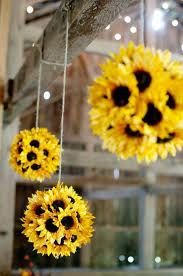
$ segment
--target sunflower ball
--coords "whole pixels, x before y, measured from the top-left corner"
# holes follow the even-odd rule
[[[59,165],[60,155],[60,151],[59,140],[45,128],[33,128],[30,130],[26,130],[20,131],[20,133],[15,137],[10,150],[10,163],[13,169],[20,175],[27,179],[42,181],[43,180],[50,177],[57,169]]]
[[[119,54],[114,54],[101,66],[102,74],[97,78],[89,89],[89,104],[91,105],[90,116],[91,128],[94,134],[99,136],[103,142],[103,148],[115,154],[120,158],[125,159],[136,157],[139,162],[145,161],[148,163],[156,160],[159,156],[163,159],[167,158],[168,154],[175,156],[177,150],[181,150],[183,146],[183,95],[182,91],[183,83],[183,64],[179,62],[171,60],[171,54],[167,51],[157,51],[146,48],[143,45],[135,46],[132,42],[126,47],[121,47]]]
[[[88,204],[79,196],[77,194],[72,187],[63,186],[63,183],[46,191],[38,191],[29,198],[27,209],[22,220],[24,229],[23,232],[28,239],[28,241],[32,243],[35,250],[42,255],[53,255],[56,259],[60,256],[68,256],[72,253],[75,253],[77,249],[83,245],[87,244],[92,236],[93,231],[94,231],[92,226],[94,217],[92,215],[88,210]]]

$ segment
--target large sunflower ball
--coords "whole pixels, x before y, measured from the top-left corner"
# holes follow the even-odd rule
[[[142,45],[136,46],[131,42],[127,47],[121,47],[119,54],[114,54],[101,66],[102,74],[97,78],[89,89],[89,104],[91,105],[90,116],[91,128],[94,134],[99,136],[103,142],[103,147],[123,159],[134,157],[140,162],[144,161],[149,162],[154,161],[159,157],[165,159],[169,153],[175,157],[176,150],[181,150],[183,146],[183,95],[182,91],[183,83],[183,64],[179,62],[171,60],[171,54],[167,51],[157,51],[146,48]]]
[[[30,130],[24,130],[17,134],[11,146],[10,155],[10,163],[13,169],[20,175],[27,179],[42,181],[46,178],[50,178],[52,174],[55,173],[59,165],[60,159],[60,151],[59,140],[45,128],[33,128]]]
[[[94,217],[92,215],[89,211],[87,202],[86,202],[79,196],[77,194],[72,187],[63,186],[63,183],[46,191],[37,191],[29,200],[29,202],[23,218],[23,225],[24,229],[23,232],[30,242],[32,243],[35,250],[43,255],[53,255],[56,259],[60,256],[68,256],[72,253],[75,253],[77,249],[83,245],[87,244],[92,236],[93,231],[94,231],[92,226]]]

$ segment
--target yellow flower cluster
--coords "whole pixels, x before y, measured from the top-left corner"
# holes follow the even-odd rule
[[[41,181],[47,178],[51,177],[52,174],[55,173],[59,165],[60,157],[60,151],[59,140],[45,128],[32,128],[34,129],[21,131],[15,138],[11,146],[10,155],[10,163],[13,169],[19,174],[25,178],[28,179]]]
[[[182,91],[183,83],[183,65],[179,62],[171,60],[171,54],[167,51],[157,51],[146,48],[143,45],[135,46],[131,41],[128,46],[121,48],[119,54],[114,54],[107,60],[105,64],[101,65],[102,73],[89,88],[89,102],[91,106],[90,114],[91,128],[94,134],[99,136],[103,141],[103,147],[111,152],[116,154],[119,158],[125,159],[136,157],[139,162],[146,161],[147,163],[157,160],[158,156],[163,159],[167,158],[168,154],[175,156],[177,150],[181,150],[183,146],[183,131],[182,127],[183,117],[183,95]]]
[[[32,243],[35,250],[43,255],[53,255],[56,259],[60,256],[68,256],[72,253],[76,252],[77,248],[88,243],[94,230],[92,226],[94,217],[92,215],[88,210],[88,204],[76,193],[72,187],[63,186],[63,183],[46,191],[37,191],[29,200],[28,206],[23,219],[22,218],[24,230],[23,232],[30,242]]]

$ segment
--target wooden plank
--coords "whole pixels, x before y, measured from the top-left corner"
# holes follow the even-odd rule
[[[12,137],[17,134],[19,125],[18,119],[12,120],[11,124],[3,128],[3,146],[1,155],[0,168],[0,183],[2,192],[0,194],[0,261],[0,275],[11,275],[12,258],[13,252],[14,228],[14,218],[15,196],[16,181],[15,180],[15,173],[11,169],[8,162],[10,145],[12,141]],[[4,19],[8,26],[9,31],[7,33],[8,36],[6,46],[6,56],[3,57],[4,61],[8,68],[4,72],[5,75],[10,78],[13,78],[19,69],[23,61],[23,38],[22,33],[24,21],[24,0],[3,0],[7,3],[4,8],[5,9],[5,15],[8,16],[7,4],[9,1],[9,21],[6,20],[8,18]],[[5,28],[1,33],[6,33]]]
[[[70,23],[69,32],[69,39],[68,60],[69,62],[83,51],[109,23],[115,19],[122,9],[127,8],[127,6],[140,2],[137,0],[96,0],[91,0],[87,1],[79,0],[63,0],[59,8],[48,25],[39,41],[43,41],[43,57],[44,59],[52,62],[63,63],[64,57],[64,52],[66,17],[65,6],[69,6],[69,18]],[[22,90],[26,87],[28,87],[32,80],[37,80],[39,61],[39,51],[34,47],[31,52],[25,63],[15,78],[14,100],[15,102],[17,97],[23,96]],[[53,66],[43,66],[43,75],[42,90],[46,89],[53,80],[62,73],[62,68],[58,69],[56,74],[52,67]],[[10,109],[7,111],[12,114],[13,110]],[[32,94],[33,100],[36,98],[32,92]],[[30,101],[31,106],[32,101]],[[20,103],[22,103],[20,99]]]
[[[115,270],[102,270],[82,269],[84,270],[78,269],[71,270],[67,269],[69,270],[44,270],[44,273],[49,273],[50,275],[51,276],[61,276],[59,275],[66,276],[113,276],[182,276],[183,274],[183,269],[175,269],[147,270],[137,270],[133,269],[130,271]]]
[[[139,233],[139,264],[141,269],[153,269],[154,265],[155,241],[155,226],[156,204],[156,196],[145,192],[144,191],[139,198],[139,228],[140,226]]]
[[[0,170],[0,182],[1,188],[0,199],[0,275],[7,275],[1,273],[7,273],[9,276],[10,274],[12,262],[13,246],[13,240],[14,218],[15,196],[15,176],[14,172],[10,168],[8,163],[9,153],[9,148],[12,141],[12,137],[17,133],[18,129],[18,119],[9,125],[4,128],[3,133],[3,146],[1,155]]]

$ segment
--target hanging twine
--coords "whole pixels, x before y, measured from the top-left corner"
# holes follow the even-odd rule
[[[63,145],[64,127],[64,119],[65,103],[66,85],[67,66],[68,52],[68,42],[69,26],[68,9],[66,11],[66,29],[65,44],[65,48],[64,65],[63,81],[63,85],[62,102],[62,108],[61,117],[60,134],[60,147],[61,145],[60,154],[60,160],[59,173],[58,180],[59,184],[61,182],[62,172],[62,168],[61,161],[63,149]]]
[[[63,82],[62,101],[61,121],[60,126],[60,160],[61,160],[62,156],[63,148],[64,125],[64,120],[65,104],[66,84],[67,67],[68,53],[68,39],[69,27],[69,23],[68,8],[65,9],[66,13],[66,30],[65,43],[65,47],[64,64],[54,62],[50,62],[43,59],[42,48],[41,50],[40,45],[37,45],[33,44],[33,47],[37,47],[40,53],[40,62],[38,76],[38,86],[37,95],[36,114],[36,128],[40,127],[39,126],[39,122],[40,104],[41,88],[42,68],[42,64],[60,66],[64,67],[63,74]],[[61,182],[62,170],[62,168],[61,161],[60,162],[59,171],[58,181]]]
[[[40,107],[40,103],[41,87],[42,71],[42,52],[40,48],[38,48],[40,52],[40,61],[39,65],[38,78],[38,84],[37,97],[36,112],[36,120],[35,127],[38,128],[39,126],[39,119]]]
[[[141,0],[140,5],[140,21],[141,25],[140,40],[140,44],[141,42],[144,46],[146,44],[145,31],[145,0]]]

